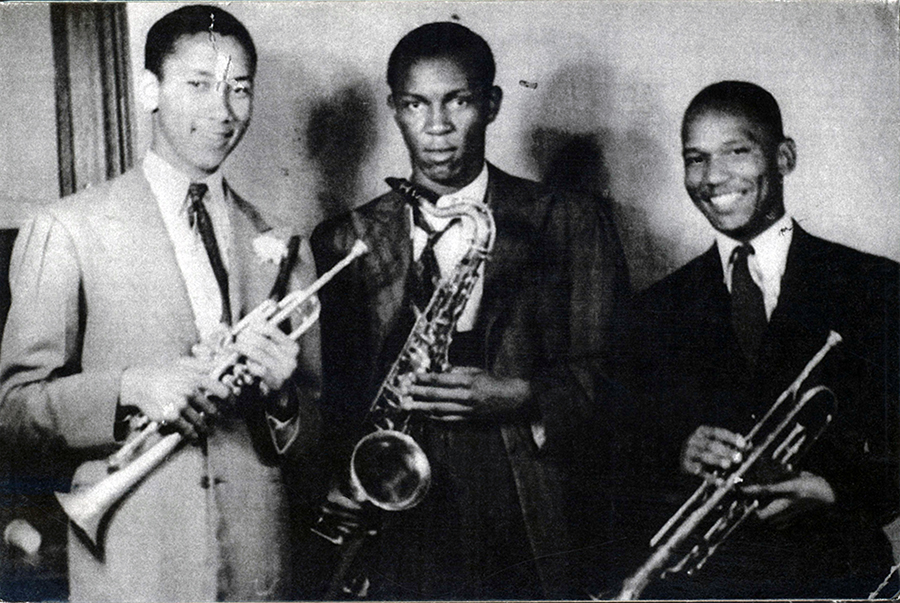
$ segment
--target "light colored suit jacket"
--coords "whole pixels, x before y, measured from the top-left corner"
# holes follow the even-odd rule
[[[83,462],[74,475],[73,488],[92,483],[106,474],[103,458],[115,448],[114,425],[122,372],[129,366],[167,362],[188,354],[199,338],[185,285],[156,202],[140,168],[46,208],[19,234],[11,269],[12,302],[0,358],[0,424],[4,436],[24,445],[46,438],[57,439]],[[318,433],[318,417],[309,400],[318,389],[318,329],[304,335],[297,383],[302,389],[299,435],[287,450],[276,451],[260,400],[243,396],[234,409],[224,411],[204,446],[185,446],[135,488],[110,515],[101,550],[94,550],[77,532],[69,530],[70,591],[72,601],[188,601],[281,598],[290,565],[284,486],[279,466],[280,456],[295,462]],[[234,237],[230,292],[235,319],[247,313],[267,297],[278,272],[278,262],[255,253],[253,239],[274,234],[251,206],[228,189]],[[291,289],[307,284],[315,277],[308,246],[304,244],[292,276]]]

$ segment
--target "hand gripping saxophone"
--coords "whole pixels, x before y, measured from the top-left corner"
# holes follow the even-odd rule
[[[649,542],[654,551],[645,563],[624,582],[615,600],[635,600],[655,580],[684,571],[690,574],[700,569],[727,537],[758,510],[759,500],[742,494],[740,484],[745,483],[773,483],[796,473],[796,463],[831,422],[836,408],[835,396],[831,390],[821,385],[803,390],[804,381],[832,348],[843,339],[838,333],[831,331],[824,345],[807,364],[797,378],[781,395],[745,437],[751,446],[743,461],[726,472],[719,472],[705,481]]]
[[[424,213],[437,218],[470,220],[475,228],[469,249],[451,274],[441,279],[424,311],[418,312],[415,323],[398,357],[385,378],[368,412],[367,423],[375,429],[360,440],[354,448],[350,463],[350,479],[353,496],[360,501],[367,501],[382,509],[393,511],[411,508],[421,501],[430,486],[431,472],[428,460],[421,448],[408,433],[410,413],[401,408],[404,387],[412,373],[431,372],[441,373],[449,370],[448,352],[456,325],[478,279],[479,270],[493,248],[496,230],[492,214],[483,203],[462,202],[443,208],[437,208],[406,180],[387,178],[387,183],[408,200],[418,205]]]
[[[106,460],[111,474],[91,486],[68,493],[56,492],[56,498],[71,521],[82,530],[95,545],[99,543],[101,521],[118,501],[180,447],[185,440],[181,433],[169,433],[144,451],[144,444],[161,429],[161,423],[143,418],[143,429]],[[320,306],[316,292],[355,259],[369,250],[362,241],[357,241],[350,253],[330,270],[307,288],[290,293],[277,302],[270,297],[232,328],[215,357],[215,367],[210,376],[226,385],[237,395],[241,388],[253,384],[255,380],[246,368],[246,359],[227,346],[254,320],[263,320],[273,325],[280,325],[293,315],[297,315],[297,325],[288,336],[296,341],[319,319]],[[281,288],[277,282],[272,292],[275,296]],[[286,279],[288,273],[283,263],[281,271]],[[294,246],[300,245],[297,237]]]

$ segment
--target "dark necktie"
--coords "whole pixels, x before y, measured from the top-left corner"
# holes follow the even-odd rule
[[[734,249],[733,256],[731,283],[732,289],[732,323],[736,335],[746,356],[750,361],[751,365],[755,364],[757,353],[767,326],[767,319],[762,291],[753,280],[750,273],[748,263],[748,255],[755,253],[751,245],[745,244]]]
[[[441,278],[441,273],[434,249],[443,234],[449,230],[456,220],[452,220],[443,230],[437,231],[429,224],[418,205],[413,205],[413,218],[415,226],[426,232],[427,239],[420,256],[413,266],[412,299],[416,306],[422,311],[426,308]]]
[[[220,291],[222,304],[222,315],[221,320],[224,324],[231,325],[231,315],[229,291],[228,275],[220,254],[211,218],[203,202],[204,197],[208,190],[208,186],[203,183],[191,183],[188,190],[188,199],[190,203],[188,210],[188,218],[191,228],[196,227],[200,235],[205,248]]]

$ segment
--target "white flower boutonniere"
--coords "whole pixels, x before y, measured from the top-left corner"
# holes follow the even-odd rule
[[[252,243],[254,250],[259,258],[264,262],[277,263],[287,254],[287,248],[285,242],[278,238],[270,234],[264,234],[255,238]]]

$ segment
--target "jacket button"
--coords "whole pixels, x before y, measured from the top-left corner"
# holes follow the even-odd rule
[[[205,475],[201,477],[200,483],[200,487],[204,489],[208,489],[210,484],[210,479],[208,475]],[[218,485],[225,482],[224,478],[219,477],[215,477],[212,481],[213,485]]]

